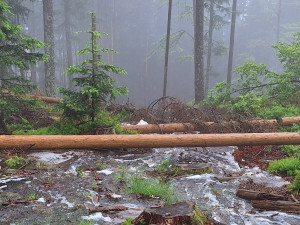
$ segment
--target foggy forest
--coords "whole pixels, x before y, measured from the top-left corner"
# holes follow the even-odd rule
[[[0,0],[0,225],[58,224],[82,225],[103,224],[139,225],[146,224],[192,225],[253,224],[300,224],[300,0]]]

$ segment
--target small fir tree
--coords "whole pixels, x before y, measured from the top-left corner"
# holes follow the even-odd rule
[[[108,100],[113,98],[117,95],[122,96],[127,94],[127,88],[123,87],[116,87],[114,86],[116,82],[109,76],[109,73],[116,74],[126,74],[126,71],[118,67],[106,63],[103,59],[101,53],[106,53],[111,52],[116,53],[113,49],[108,49],[100,48],[97,40],[102,38],[102,32],[96,31],[96,21],[94,13],[91,12],[92,20],[91,30],[81,32],[91,34],[89,42],[83,49],[78,52],[78,54],[85,54],[90,55],[90,58],[85,60],[78,66],[72,66],[67,69],[66,73],[71,76],[78,76],[71,79],[74,84],[76,90],[72,90],[64,88],[59,88],[59,92],[63,94],[64,97],[60,107],[63,111],[63,118],[70,119],[79,123],[94,122],[98,112],[102,107],[106,105]]]

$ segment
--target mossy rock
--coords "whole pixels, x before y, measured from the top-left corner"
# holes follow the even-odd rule
[[[158,208],[149,208],[144,210],[132,223],[133,225],[154,224],[182,225],[200,225],[211,224],[220,225],[220,223],[216,222],[212,219],[208,217],[205,213],[200,210],[196,203],[188,201],[182,201],[184,202],[179,202],[166,207]]]
[[[198,163],[196,164],[179,164],[171,170],[172,175],[180,176],[189,175],[200,175],[206,173],[211,173],[213,172],[211,167],[210,164],[206,163]]]

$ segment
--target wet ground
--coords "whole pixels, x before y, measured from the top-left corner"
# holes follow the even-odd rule
[[[271,175],[257,167],[251,168],[246,167],[241,168],[233,157],[234,147],[225,147],[223,148],[192,148],[111,150],[91,151],[56,151],[32,152],[26,155],[28,165],[20,170],[3,170],[4,163],[0,162],[2,167],[0,182],[0,224],[29,224],[81,224],[85,221],[92,221],[92,224],[119,224],[128,217],[135,218],[147,207],[163,205],[165,200],[157,198],[148,198],[138,195],[126,193],[122,177],[128,177],[137,175],[150,176],[144,172],[153,170],[160,165],[161,161],[169,159],[173,165],[185,163],[192,164],[207,163],[211,165],[213,172],[200,175],[188,175],[170,179],[172,186],[180,200],[188,200],[195,201],[201,209],[208,212],[216,220],[225,224],[291,224],[296,225],[300,224],[300,216],[273,211],[261,212],[256,210],[245,200],[236,197],[236,192],[240,184],[251,180],[254,184],[272,187],[280,187],[288,183],[288,182],[279,177]],[[126,206],[121,210],[90,213],[90,209],[96,206]],[[233,177],[224,181],[223,177]]]

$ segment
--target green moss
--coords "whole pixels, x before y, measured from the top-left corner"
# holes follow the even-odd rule
[[[197,205],[196,203],[193,213],[192,222],[193,225],[204,225],[212,222],[214,221],[210,221],[212,220],[208,218],[206,214],[201,211]]]

